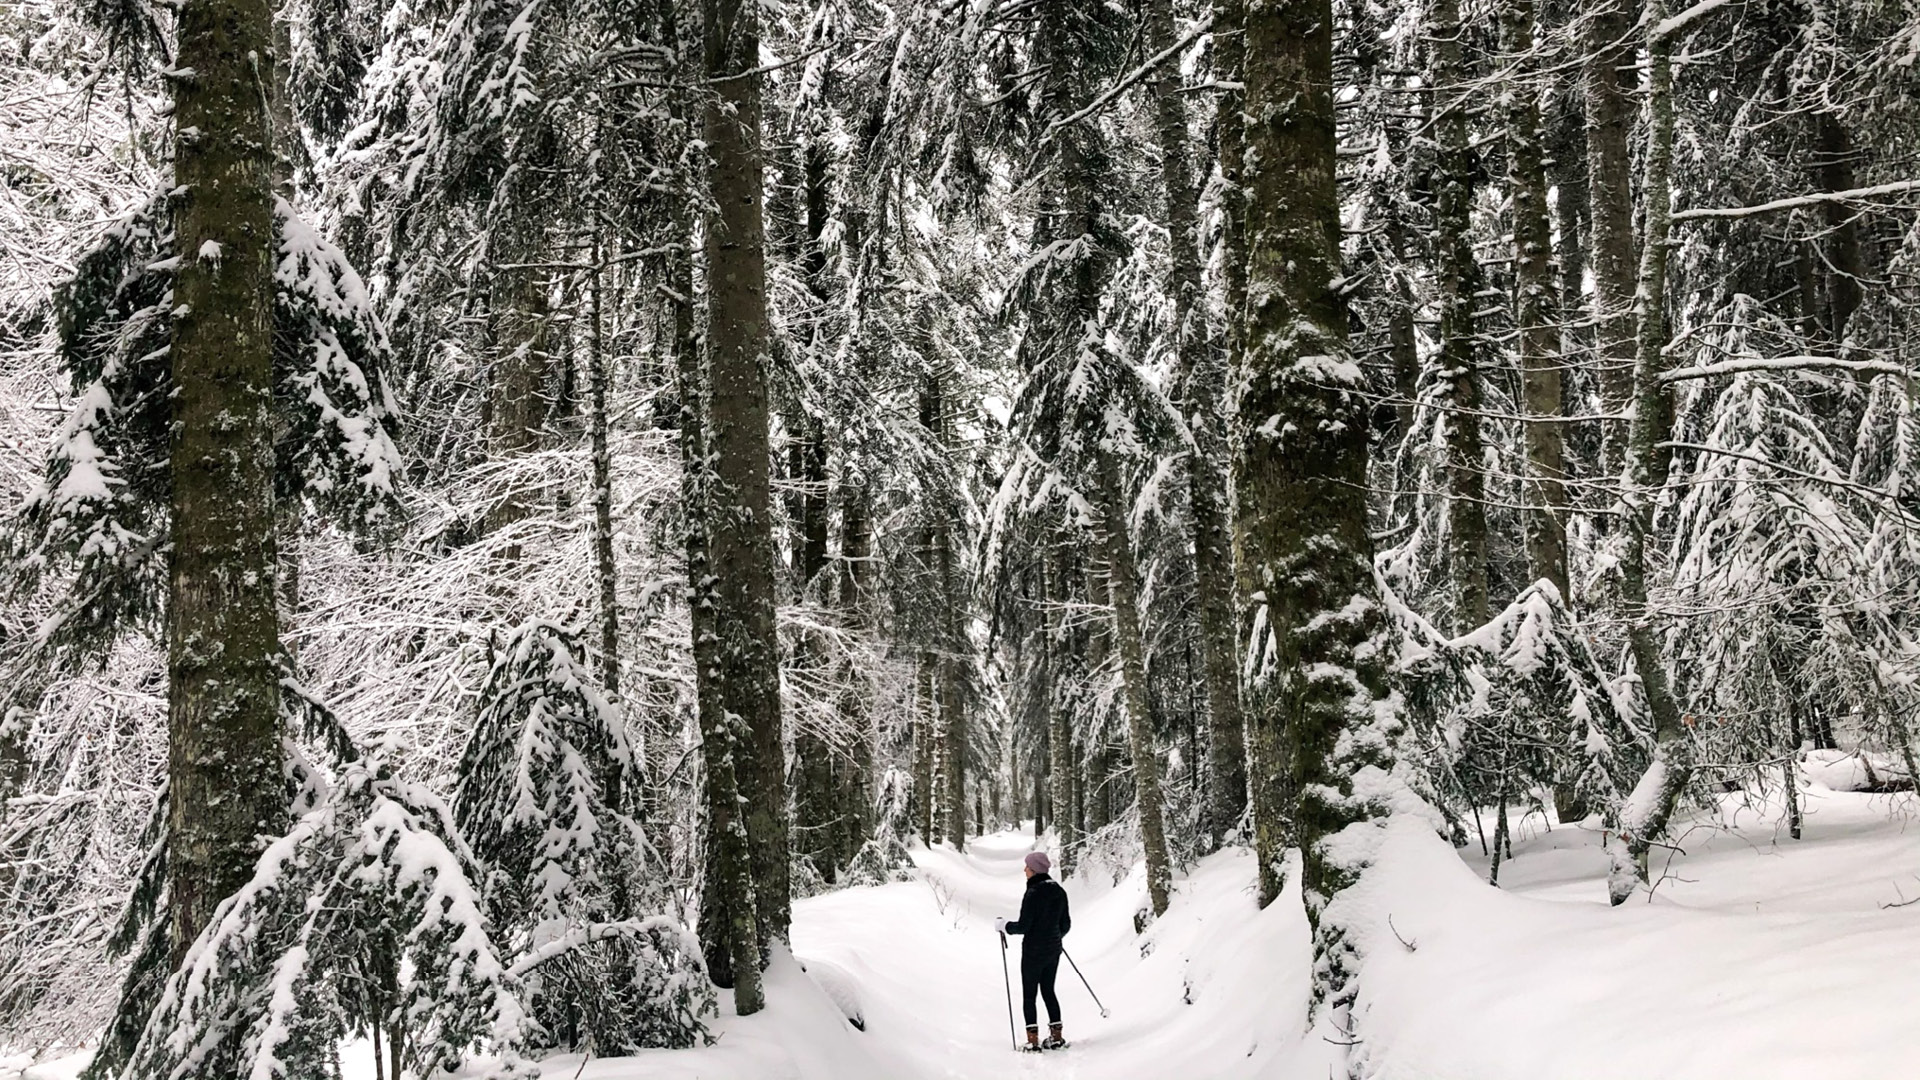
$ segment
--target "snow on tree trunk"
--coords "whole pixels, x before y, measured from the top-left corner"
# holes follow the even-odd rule
[[[1386,614],[1376,596],[1366,504],[1368,417],[1365,380],[1346,343],[1347,314],[1341,288],[1332,59],[1333,13],[1328,2],[1249,4],[1246,24],[1248,299],[1245,313],[1246,357],[1234,385],[1237,555],[1248,605],[1246,705],[1251,747],[1260,903],[1270,903],[1279,893],[1282,852],[1293,837],[1302,851],[1302,885],[1315,935],[1315,998],[1341,1007],[1351,1001],[1355,957],[1342,918],[1329,917],[1329,907],[1366,866],[1382,834],[1400,701],[1386,687],[1391,647]]]
[[[498,468],[501,487],[488,507],[485,524],[490,531],[505,528],[527,517],[533,510],[533,486],[528,475],[513,468],[514,460],[538,449],[546,417],[545,387],[550,362],[548,272],[541,264],[547,261],[546,219],[529,205],[538,198],[531,187],[520,188],[491,239],[493,352],[486,388],[489,452]],[[518,559],[521,546],[511,542],[501,549],[504,558]]]
[[[1133,779],[1146,865],[1149,902],[1156,917],[1165,914],[1169,901],[1171,869],[1167,845],[1159,756],[1153,736],[1147,700],[1145,649],[1139,609],[1136,563],[1122,474],[1115,454],[1101,450],[1102,531],[1108,558],[1108,589],[1113,610],[1115,639],[1119,653]]]
[[[1615,831],[1606,841],[1610,858],[1609,893],[1612,904],[1621,904],[1649,881],[1648,856],[1654,840],[1663,832],[1690,777],[1691,740],[1672,693],[1648,602],[1649,545],[1652,538],[1655,506],[1664,478],[1664,448],[1670,426],[1663,381],[1668,334],[1665,314],[1674,124],[1670,35],[1658,31],[1665,14],[1664,0],[1650,0],[1646,14],[1648,69],[1648,145],[1644,164],[1645,226],[1636,301],[1638,327],[1633,378],[1633,401],[1623,493],[1625,526],[1620,563],[1622,611],[1630,649],[1653,728],[1653,759],[1621,810]]]
[[[1075,807],[1075,772],[1072,718],[1065,708],[1054,707],[1049,710],[1048,739],[1049,808],[1058,840],[1057,858],[1062,878],[1070,873],[1077,862],[1081,840]],[[1048,608],[1066,598],[1067,557],[1058,540],[1050,544],[1040,561],[1040,588],[1043,625],[1042,636],[1046,651],[1042,661],[1056,677],[1062,669],[1062,659],[1070,646],[1065,613],[1051,614]]]
[[[1453,591],[1453,632],[1463,634],[1486,622],[1489,616],[1485,449],[1479,412],[1482,408],[1474,307],[1481,276],[1473,251],[1471,232],[1474,162],[1469,144],[1466,73],[1462,56],[1462,30],[1458,0],[1435,0],[1430,13],[1431,67],[1436,90],[1432,124],[1436,144],[1434,220],[1440,342],[1434,359],[1445,412],[1442,417],[1446,445],[1448,565]]]
[[[1508,174],[1514,255],[1514,310],[1526,416],[1524,436],[1528,463],[1525,528],[1530,575],[1552,582],[1563,598],[1570,596],[1566,554],[1566,489],[1561,414],[1560,331],[1555,319],[1555,290],[1537,61],[1534,57],[1537,15],[1534,0],[1508,0],[1500,21],[1504,49],[1521,67],[1502,89],[1506,106]]]
[[[594,550],[600,609],[599,615],[600,679],[608,694],[617,698],[620,691],[618,575],[614,543],[612,478],[607,394],[610,380],[603,337],[603,263],[605,255],[601,229],[595,227],[592,247],[594,266],[590,273],[590,318],[588,348],[589,431],[591,447],[594,521]]]
[[[1611,416],[1625,416],[1633,393],[1635,264],[1630,138],[1635,114],[1634,28],[1638,0],[1599,0],[1583,20],[1584,85],[1591,241],[1590,258],[1594,286],[1595,358],[1603,408]],[[1602,475],[1618,477],[1625,456],[1625,426],[1620,420],[1608,420],[1603,431]]]
[[[789,818],[775,620],[773,526],[769,464],[768,339],[765,240],[758,5],[744,0],[703,0],[705,73],[713,88],[704,108],[704,137],[709,158],[709,188],[714,209],[706,230],[708,314],[709,450],[712,459],[709,544],[716,606],[714,627],[721,640],[722,694],[729,721],[740,728],[736,766],[743,789],[754,792],[744,811],[753,864],[755,907],[761,941],[785,940],[790,922]]]
[[[166,632],[169,681],[169,865],[172,958],[180,961],[224,899],[249,879],[263,842],[287,827],[280,724],[280,648],[276,588],[272,324],[275,229],[271,121],[261,83],[260,58],[273,56],[272,5],[265,0],[195,0],[181,7],[176,66],[193,74],[174,80],[175,180],[181,192],[174,229],[179,263],[170,354],[174,392],[170,455],[172,535]]]
[[[873,777],[875,754],[873,723],[859,686],[849,684],[838,697],[842,727],[856,734],[846,757],[835,761],[838,863],[844,867],[874,834]],[[868,492],[864,484],[843,481],[838,608],[849,627],[857,631],[867,628],[867,601],[873,546]]]
[[[703,839],[706,855],[698,932],[710,975],[718,985],[733,987],[736,1012],[747,1016],[763,1006],[757,927],[755,884],[744,816],[736,746],[741,732],[727,710],[723,683],[727,674],[717,622],[721,610],[712,553],[711,462],[706,423],[709,397],[702,345],[694,323],[692,252],[678,247],[668,255],[668,293],[672,308],[672,331],[682,473],[681,491],[696,706],[705,774]],[[675,216],[675,235],[690,244],[694,235],[690,209],[684,201]],[[675,117],[685,124],[683,99],[675,97]]]

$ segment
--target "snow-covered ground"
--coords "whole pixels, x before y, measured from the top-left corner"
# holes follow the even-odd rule
[[[1569,1080],[1628,1076],[1698,1080],[1881,1080],[1920,1072],[1920,905],[1897,906],[1920,895],[1920,821],[1911,821],[1912,796],[1830,792],[1817,786],[1808,793],[1805,838],[1791,841],[1772,814],[1729,801],[1683,834],[1652,901],[1608,909],[1596,832],[1523,820],[1499,890],[1489,887],[1477,845],[1461,856],[1411,822],[1395,828],[1365,889],[1367,963],[1356,1053],[1363,1075],[1391,1080]],[[1258,912],[1249,855],[1234,850],[1205,859],[1180,881],[1171,912],[1138,936],[1131,923],[1145,896],[1138,871],[1117,885],[1070,879],[1075,925],[1067,947],[1112,1013],[1104,1019],[1070,967],[1059,984],[1071,1050],[1034,1056],[1014,1053],[994,916],[1015,914],[1022,889],[1018,859],[1033,845],[1029,835],[1010,832],[974,839],[967,852],[919,849],[920,880],[826,895],[796,905],[794,959],[782,956],[769,976],[770,1009],[754,1018],[720,1017],[717,1046],[620,1060],[550,1059],[545,1076],[599,1080],[890,1080],[1023,1076],[1127,1080],[1326,1079],[1344,1050],[1301,1026],[1310,955],[1297,892]],[[71,1062],[26,1071],[29,1080],[71,1076]],[[1006,958],[1018,991],[1017,952]]]

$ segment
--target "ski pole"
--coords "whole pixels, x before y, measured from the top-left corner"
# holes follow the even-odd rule
[[[1066,957],[1076,974],[1081,980],[1100,1011],[1102,1018],[1106,1018],[1110,1015],[1109,1011],[1100,1001],[1097,995],[1092,989],[1090,984],[1062,945],[1062,955]]]
[[[1001,932],[999,936],[1002,947],[1003,973],[1003,983],[1006,988],[1008,1011],[1010,1039],[1014,1049],[1019,1050],[1020,1046],[1014,1020],[1013,1006],[1006,954],[1008,948],[1006,935]]]

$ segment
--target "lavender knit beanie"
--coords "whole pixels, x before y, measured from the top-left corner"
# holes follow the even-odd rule
[[[1050,858],[1044,851],[1036,851],[1027,854],[1024,859],[1024,864],[1027,869],[1035,873],[1046,873],[1050,871]]]

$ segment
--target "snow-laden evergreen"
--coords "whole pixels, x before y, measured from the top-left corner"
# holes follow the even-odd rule
[[[575,637],[560,626],[535,620],[516,628],[501,642],[480,695],[481,707],[459,765],[453,816],[484,868],[481,887],[486,911],[524,987],[529,1010],[550,1045],[617,1055],[648,1047],[682,1047],[703,1039],[714,1002],[696,941],[671,915],[642,915],[666,905],[660,855],[652,851],[639,819],[640,778],[619,711],[595,685],[593,673],[580,662]]]

